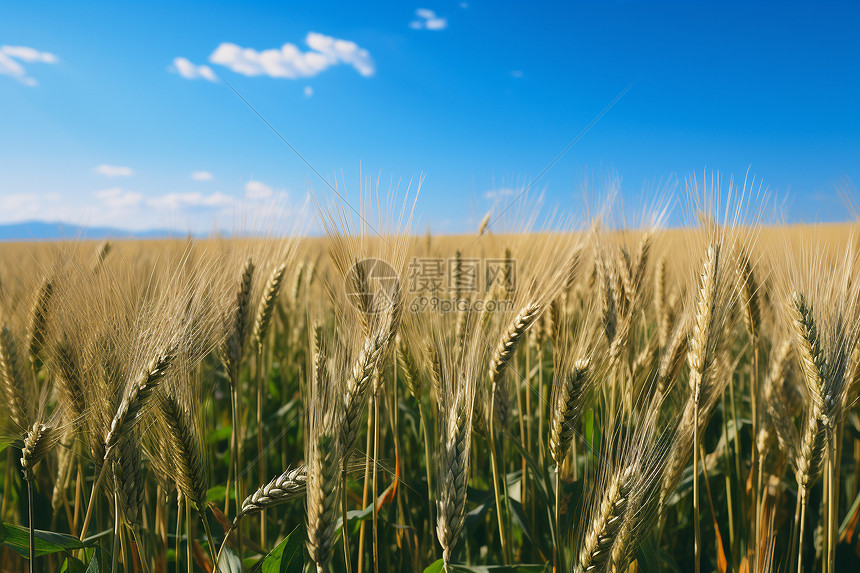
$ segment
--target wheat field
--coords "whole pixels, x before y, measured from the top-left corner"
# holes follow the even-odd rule
[[[321,208],[322,236],[258,236],[174,240],[0,244],[0,385],[2,393],[2,486],[0,570],[9,571],[239,572],[636,571],[860,571],[860,347],[860,256],[856,224],[799,226],[765,225],[756,199],[723,191],[674,207],[692,213],[686,228],[666,228],[664,211],[654,208],[633,225],[618,225],[610,207],[578,224],[536,216],[529,202],[500,216],[490,213],[470,236],[435,236],[413,229],[410,199],[365,200],[357,213],[345,205]]]

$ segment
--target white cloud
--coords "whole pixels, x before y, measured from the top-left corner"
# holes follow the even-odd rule
[[[303,95],[307,98],[312,97],[314,93],[313,87],[309,86],[305,86],[303,90]]]
[[[49,192],[44,194],[34,193],[0,194],[0,219],[3,223],[16,222],[38,219],[45,220],[51,220],[48,218],[58,218],[59,214],[66,211],[57,203],[61,200],[59,194],[55,192]]]
[[[217,77],[211,68],[207,65],[195,65],[189,60],[183,57],[178,57],[173,60],[173,65],[169,69],[186,79],[204,79],[213,82],[217,81]]]
[[[34,88],[38,83],[35,78],[28,76],[24,67],[20,62],[31,63],[43,63],[54,64],[58,62],[58,58],[53,54],[46,52],[41,52],[33,48],[22,46],[9,46],[5,45],[0,47],[0,75],[9,75],[16,79],[21,83]]]
[[[100,200],[106,206],[113,209],[120,209],[134,207],[138,206],[141,202],[144,196],[140,193],[127,191],[120,187],[114,187],[95,192],[96,198]]]
[[[514,195],[515,192],[514,189],[506,187],[503,187],[495,189],[489,190],[484,193],[485,198],[493,200],[499,199],[503,197],[508,197]]]
[[[270,197],[273,193],[273,189],[264,183],[252,180],[245,184],[246,197],[249,199],[264,199]]]
[[[133,175],[134,173],[131,168],[123,166],[114,166],[106,164],[102,164],[93,169],[95,173],[108,177],[128,177]]]
[[[438,31],[446,29],[448,25],[447,19],[438,17],[433,10],[422,8],[416,9],[416,16],[419,18],[410,22],[409,26],[414,29],[424,29],[434,31]]]
[[[271,77],[292,79],[316,76],[330,67],[341,64],[350,65],[364,77],[369,77],[375,75],[375,65],[368,51],[360,47],[354,42],[335,38],[310,31],[304,41],[312,49],[303,53],[295,44],[285,43],[280,49],[269,49],[259,52],[253,49],[226,42],[219,45],[209,58],[210,62],[227,67],[237,73],[249,76],[267,75]]]
[[[172,193],[152,198],[147,200],[147,204],[153,207],[177,210],[187,207],[206,208],[218,208],[231,206],[235,203],[235,199],[221,192],[205,195],[198,192],[191,192],[187,193]]]
[[[215,178],[212,173],[207,171],[195,171],[191,173],[191,178],[196,181],[210,181]]]
[[[0,223],[31,221],[60,222],[72,232],[80,226],[108,227],[131,231],[166,230],[182,235],[190,232],[204,234],[215,231],[274,232],[290,233],[295,229],[308,227],[313,219],[306,210],[308,202],[291,203],[289,193],[275,190],[265,197],[257,198],[236,193],[215,192],[210,194],[178,192],[157,195],[129,190],[117,186],[94,191],[90,189],[80,192],[64,191],[0,193]]]

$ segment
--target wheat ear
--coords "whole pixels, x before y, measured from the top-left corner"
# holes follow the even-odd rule
[[[416,400],[420,403],[423,393],[423,384],[420,372],[416,361],[403,337],[398,334],[396,338],[396,345],[398,362],[406,384],[409,391]]]
[[[666,279],[666,259],[664,254],[658,261],[655,273],[654,299],[657,324],[657,333],[661,348],[665,346],[669,333],[670,321],[667,306]]]
[[[307,546],[310,557],[316,563],[318,573],[322,573],[331,557],[334,540],[335,518],[338,506],[337,502],[339,489],[338,476],[338,463],[336,438],[330,434],[322,434],[316,440],[309,461],[308,477],[306,485],[307,520]]]
[[[98,245],[93,253],[90,269],[93,274],[98,273],[108,255],[113,247],[110,241],[105,240]]]
[[[83,417],[87,408],[85,397],[84,376],[75,351],[69,339],[63,339],[57,346],[57,360],[58,386],[61,391],[66,406],[73,420],[77,420]]]
[[[267,332],[286,271],[286,265],[282,264],[274,269],[268,281],[262,298],[259,304],[253,330],[253,335],[258,353],[262,347]]]
[[[307,538],[306,545],[309,555],[316,565],[318,573],[325,571],[331,558],[335,527],[341,489],[340,476],[342,453],[347,450],[341,448],[339,441],[343,427],[343,414],[342,389],[338,380],[324,375],[310,378],[308,419],[306,423],[305,452],[307,463],[306,494],[306,524]]]
[[[35,534],[34,521],[33,482],[35,478],[34,469],[39,462],[47,456],[59,439],[60,435],[53,426],[37,421],[30,427],[26,433],[20,461],[24,478],[27,484],[29,523],[29,554],[30,572],[33,573],[35,566]]]
[[[600,280],[601,310],[603,326],[603,330],[608,343],[611,345],[616,335],[618,316],[616,305],[616,295],[612,283],[612,277],[607,263],[594,265],[599,273]]]
[[[40,352],[45,343],[49,306],[54,290],[54,285],[47,276],[43,281],[40,287],[31,311],[28,333],[29,337],[28,349],[28,353],[30,361],[35,364],[38,358]]]
[[[29,481],[34,479],[34,467],[49,454],[58,442],[60,437],[59,433],[53,425],[37,421],[26,432],[22,449],[22,455],[20,460],[23,474],[25,480]]]
[[[306,495],[307,469],[303,464],[295,468],[290,468],[258,489],[244,500],[239,514],[234,522],[234,528],[237,521],[243,517]]]
[[[365,344],[354,365],[346,384],[344,402],[345,413],[342,425],[341,443],[345,455],[351,449],[357,437],[363,411],[366,401],[367,392],[374,372],[380,360],[384,344],[384,337],[381,333],[366,339]]]
[[[501,383],[505,371],[521,340],[528,329],[538,317],[542,309],[541,303],[531,302],[523,307],[515,317],[501,338],[490,361],[489,374],[491,385],[494,389]]]
[[[104,441],[105,449],[104,459],[107,460],[120,438],[132,429],[135,425],[173,360],[175,355],[172,351],[156,356],[143,371],[122,400],[112,420]]]
[[[438,467],[437,488],[437,522],[436,527],[438,540],[443,550],[443,562],[446,571],[450,571],[450,567],[453,551],[464,523],[471,450],[471,405],[462,406],[458,403],[453,412],[444,412],[443,417],[446,421],[442,429],[443,438],[440,455],[441,462]]]
[[[127,526],[133,529],[136,525],[143,505],[145,475],[142,471],[140,455],[140,442],[137,430],[134,429],[121,437],[117,443],[118,451],[113,464],[114,479],[116,486],[115,494],[119,503],[118,510]]]
[[[229,376],[231,386],[235,387],[238,383],[238,376],[247,332],[252,283],[255,267],[252,259],[248,258],[244,264],[236,294],[236,305],[228,322],[229,328],[227,338],[221,351],[221,358],[225,365]]]
[[[559,373],[557,378],[558,382],[553,385],[551,401],[550,438],[550,452],[556,464],[560,466],[570,447],[574,436],[576,422],[581,412],[582,402],[586,392],[590,366],[590,359],[579,359],[570,373]]]
[[[16,345],[13,335],[7,327],[3,326],[0,336],[0,385],[12,421],[17,427],[22,429],[28,426],[27,404],[26,399],[21,393],[26,391],[26,387],[23,382],[19,368]]]
[[[610,478],[609,483],[603,494],[595,516],[589,524],[574,568],[575,572],[581,573],[597,571],[608,561],[615,538],[622,526],[630,494],[635,482],[635,475],[634,466],[630,465],[621,472],[617,472]]]
[[[813,315],[812,306],[808,305],[805,298],[802,294],[794,292],[789,309],[792,320],[792,328],[795,335],[795,341],[798,346],[802,371],[811,401],[823,412],[825,405],[824,393],[826,381],[826,363],[817,327]]]
[[[748,257],[742,256],[739,262],[737,271],[739,276],[740,286],[740,298],[743,306],[744,316],[744,322],[750,339],[757,340],[760,332],[761,324],[761,308],[758,284],[752,266]]]
[[[699,519],[698,464],[699,442],[699,409],[704,377],[711,368],[715,357],[717,335],[715,321],[715,307],[717,298],[719,259],[719,244],[712,244],[708,251],[700,279],[699,297],[697,303],[692,336],[689,343],[690,348],[688,356],[691,370],[690,383],[692,390],[694,412],[693,433],[693,496],[695,572],[700,572],[700,556],[701,548]]]
[[[170,440],[169,450],[175,467],[178,471],[175,477],[177,485],[185,497],[193,502],[201,513],[205,511],[206,503],[206,494],[208,487],[208,477],[205,470],[203,449],[200,437],[193,419],[187,409],[183,407],[177,398],[169,392],[163,391],[158,393],[159,402]]]

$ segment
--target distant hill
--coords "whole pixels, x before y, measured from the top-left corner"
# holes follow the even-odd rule
[[[94,227],[80,226],[59,222],[25,221],[16,223],[0,224],[0,241],[28,241],[74,239],[137,238],[185,237],[183,233],[172,233],[168,230],[158,229],[135,232],[111,227]]]

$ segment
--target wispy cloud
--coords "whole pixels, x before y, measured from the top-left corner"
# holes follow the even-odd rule
[[[140,193],[128,191],[120,187],[113,187],[95,192],[95,197],[101,201],[106,206],[110,208],[117,209],[136,207],[140,204],[144,196]]]
[[[514,195],[515,192],[514,189],[505,187],[498,188],[489,190],[484,193],[485,198],[492,200],[499,199],[503,197],[508,197]]]
[[[195,171],[191,173],[191,178],[196,181],[210,181],[214,179],[213,173],[206,171]]]
[[[54,54],[46,52],[42,52],[30,47],[22,46],[9,46],[5,45],[0,47],[0,75],[8,75],[16,79],[21,83],[34,88],[38,83],[36,79],[27,75],[26,70],[22,63],[44,63],[53,64],[58,62],[58,58]]]
[[[271,187],[260,181],[255,181],[254,180],[247,182],[244,186],[247,198],[256,200],[268,198],[273,194],[273,190]]]
[[[448,26],[447,19],[445,18],[438,17],[433,10],[422,8],[418,8],[416,12],[417,19],[410,22],[409,27],[415,29],[422,29],[434,31],[438,31],[446,29]]]
[[[129,177],[135,173],[130,167],[122,166],[114,166],[107,164],[101,164],[94,168],[95,173],[108,177]]]
[[[307,98],[309,98],[313,96],[314,92],[313,88],[310,86],[305,86],[303,90],[303,95]]]
[[[173,60],[173,65],[168,69],[186,79],[204,79],[213,82],[217,81],[217,77],[211,68],[207,65],[196,65],[186,58],[182,57],[178,57]]]
[[[197,192],[189,192],[187,193],[172,193],[152,198],[147,200],[147,204],[154,207],[178,210],[185,207],[206,208],[219,208],[232,206],[236,199],[221,192],[216,192],[208,195]]]
[[[269,49],[258,52],[252,48],[245,48],[233,43],[221,43],[208,59],[212,63],[227,67],[234,72],[248,76],[259,76],[264,75],[275,78],[297,79],[315,76],[333,66],[342,64],[351,66],[364,77],[372,77],[376,71],[374,62],[368,51],[360,47],[354,42],[335,38],[310,31],[304,41],[311,50],[303,51],[292,43],[287,43],[278,49]]]
[[[73,228],[81,225],[117,228],[130,231],[162,229],[180,233],[205,233],[214,231],[241,232],[291,232],[296,228],[307,228],[312,219],[305,210],[308,206],[306,197],[304,203],[291,203],[289,193],[272,190],[268,185],[256,183],[244,194],[180,192],[152,195],[118,186],[88,192],[85,196],[53,192],[35,193],[0,194],[0,224],[35,220],[49,222],[60,222]]]

